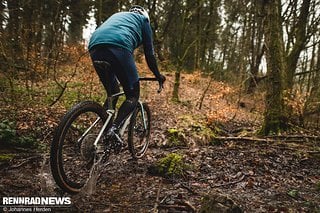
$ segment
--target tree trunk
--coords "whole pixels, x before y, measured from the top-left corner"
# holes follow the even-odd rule
[[[174,87],[173,90],[172,96],[172,100],[176,102],[179,102],[179,95],[180,79],[181,71],[183,66],[183,62],[186,54],[185,53],[183,57],[183,49],[185,38],[185,33],[187,22],[187,13],[185,10],[183,17],[182,24],[182,28],[180,36],[179,46],[178,53],[178,60],[177,69],[175,73]]]
[[[263,55],[264,55],[265,51],[265,46],[263,43],[263,27],[261,15],[261,6],[262,5],[257,2],[253,2],[253,4],[251,10],[252,15],[251,26],[251,37],[250,50],[251,56],[250,71],[250,75],[247,82],[247,86],[246,91],[248,94],[253,93],[253,92],[256,87],[258,83],[258,79],[261,79],[258,77],[259,71],[259,67],[261,63]]]
[[[301,51],[305,48],[305,45],[307,40],[306,29],[308,21],[309,9],[311,0],[303,0],[303,2],[300,10],[300,14],[298,18],[298,22],[294,28],[293,35],[295,38],[295,42],[293,46],[291,51],[286,58],[287,68],[287,74],[286,78],[285,85],[284,84],[285,89],[292,90],[296,68]]]
[[[197,1],[196,4],[197,9],[196,10],[196,16],[195,14],[196,22],[196,37],[198,37],[198,39],[195,46],[194,61],[194,70],[197,70],[200,66],[200,55],[201,35],[201,10],[200,1]]]
[[[304,115],[304,119],[306,115],[311,113],[314,112],[318,112],[320,108],[320,44],[319,42],[317,56],[317,62],[315,66],[314,64],[314,70],[312,82],[312,87],[310,90],[310,95],[308,96],[305,104],[303,113]]]
[[[267,82],[266,105],[265,113],[264,122],[261,132],[262,134],[266,135],[274,133],[278,133],[286,129],[286,122],[284,109],[283,96],[282,74],[285,70],[285,66],[283,54],[284,49],[282,37],[281,18],[281,11],[280,13],[281,1],[279,0],[264,0],[264,12],[266,13],[265,22],[265,32],[264,30],[266,47],[267,59],[267,76],[268,74]]]
[[[2,0],[0,0],[0,23],[5,23],[3,22],[6,20],[6,16],[4,12],[6,8],[5,6],[5,2]],[[0,32],[2,35],[4,27],[3,24],[1,24],[0,27]]]
[[[173,87],[172,100],[175,102],[179,102],[179,94],[180,80],[181,72],[181,68],[182,67],[178,66],[176,71],[175,74],[174,89]]]

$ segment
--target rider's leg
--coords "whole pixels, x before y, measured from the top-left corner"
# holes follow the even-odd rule
[[[135,64],[134,58],[132,53],[122,48],[110,47],[103,46],[103,47],[94,48],[90,52],[91,57],[93,61],[96,60],[108,61],[111,64],[109,72],[101,71],[97,66],[97,72],[100,79],[107,91],[108,95],[114,94],[118,87],[115,86],[116,78],[120,81],[126,96],[126,99],[120,107],[118,112],[117,117],[114,122],[113,128],[111,128],[107,134],[111,136],[120,127],[123,122],[133,111],[137,105],[139,97],[140,90],[138,73]]]
[[[115,140],[117,145],[115,149],[119,151],[121,148],[126,146],[126,142],[122,141],[118,134],[118,132],[122,124],[135,109],[138,103],[139,97],[140,88],[139,85],[139,81],[134,84],[133,88],[128,89],[125,86],[124,90],[126,97],[126,99],[119,108],[117,116],[113,123],[111,127],[108,131],[106,135],[107,140]]]
[[[123,102],[118,111],[118,114],[114,122],[113,126],[117,128],[119,128],[130,114],[134,111],[138,103],[140,90],[139,81],[135,83],[132,89],[127,89],[125,90],[126,100]]]
[[[114,94],[120,92],[120,89],[115,75],[112,71],[111,69],[113,65],[115,60],[116,60],[112,52],[106,47],[101,46],[99,47],[93,48],[90,52],[90,54],[92,61],[107,61],[111,65],[109,69],[110,70],[105,70],[105,67],[97,65],[98,64],[93,63],[95,69],[98,75],[100,80],[104,87],[107,93],[108,98],[109,97]],[[115,108],[118,98],[115,98],[113,101],[112,108]],[[106,100],[104,104],[104,107],[109,108],[107,99]]]
[[[139,79],[133,55],[132,53],[126,50],[117,48],[111,48],[112,53],[114,54],[119,62],[120,68],[114,71],[123,88],[126,98],[126,99],[119,108],[118,113],[113,126],[115,128],[119,128],[126,119],[133,111],[137,105],[139,98],[140,90]]]

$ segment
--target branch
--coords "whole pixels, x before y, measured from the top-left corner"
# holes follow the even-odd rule
[[[160,199],[160,194],[162,187],[162,178],[159,183],[159,187],[157,193],[156,201],[154,205],[153,212],[156,213],[158,212],[158,209],[160,200],[159,197]]]
[[[295,76],[298,76],[307,74],[319,71],[317,69],[313,69],[313,70],[304,71],[304,72],[295,73]]]
[[[260,138],[248,137],[215,137],[214,140],[223,141],[243,141],[247,142],[245,141],[252,142],[268,142],[272,140],[268,139],[270,140],[264,138]]]
[[[41,158],[43,157],[40,155],[36,155],[38,156],[32,156],[28,158],[27,158],[23,161],[20,163],[16,165],[10,166],[10,169],[16,169],[22,166],[30,161]]]
[[[182,57],[179,57],[179,61],[182,62],[185,58],[190,48],[195,44],[198,39],[198,38],[194,40],[186,49]]]
[[[305,141],[305,139],[318,140],[320,139],[320,136],[306,135],[276,135],[274,136],[267,136],[267,138],[285,139],[297,139]]]
[[[215,137],[214,140],[221,141],[233,141],[252,142],[277,142],[280,140],[284,141],[285,142],[291,141],[292,142],[302,142],[307,140],[305,139],[314,140],[320,140],[320,136],[304,135],[277,135],[273,136],[268,136],[264,138],[248,137]]]
[[[68,84],[73,78],[76,74],[77,69],[79,65],[79,62],[83,56],[87,54],[87,52],[86,52],[79,56],[79,57],[76,63],[74,70],[69,79],[65,82],[63,86],[60,84],[56,78],[56,74],[54,77],[54,80],[57,84],[62,90],[60,92],[58,96],[50,105],[50,107],[51,107],[60,100],[60,99],[63,95],[65,90],[66,90]]]
[[[213,79],[211,76],[208,84],[201,97],[199,101],[199,110],[201,110],[202,106],[205,96],[209,89],[213,80]]]

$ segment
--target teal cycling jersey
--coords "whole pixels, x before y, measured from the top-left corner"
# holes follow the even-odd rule
[[[126,49],[131,52],[143,43],[144,37],[151,37],[151,35],[144,35],[146,34],[150,34],[151,30],[145,28],[150,27],[147,18],[142,15],[136,13],[128,12],[120,12],[115,14],[110,17],[100,26],[96,30],[92,35],[88,46],[89,50],[94,46],[102,44],[107,45],[119,47]]]
[[[100,26],[96,30],[92,35],[88,47],[90,52],[94,47],[101,46],[105,46],[109,47],[113,54],[118,55],[119,61],[121,57],[119,56],[120,52],[114,48],[114,47],[123,49],[120,51],[127,51],[132,54],[136,48],[142,44],[146,58],[147,63],[149,67],[156,77],[159,78],[160,74],[157,65],[155,57],[153,44],[152,39],[152,30],[150,24],[148,20],[145,16],[132,12],[120,12],[116,13],[110,17]],[[122,61],[122,63],[126,63]]]

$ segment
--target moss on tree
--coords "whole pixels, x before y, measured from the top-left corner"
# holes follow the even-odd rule
[[[260,133],[264,135],[273,134],[277,134],[282,131],[286,129],[285,109],[284,104],[283,98],[284,90],[284,81],[286,73],[286,66],[284,58],[284,46],[282,38],[281,13],[280,6],[281,8],[281,1],[265,1],[263,5],[264,6],[265,20],[264,22],[265,26],[264,31],[266,48],[267,58],[267,87],[268,87],[266,95],[266,107],[264,123]]]

